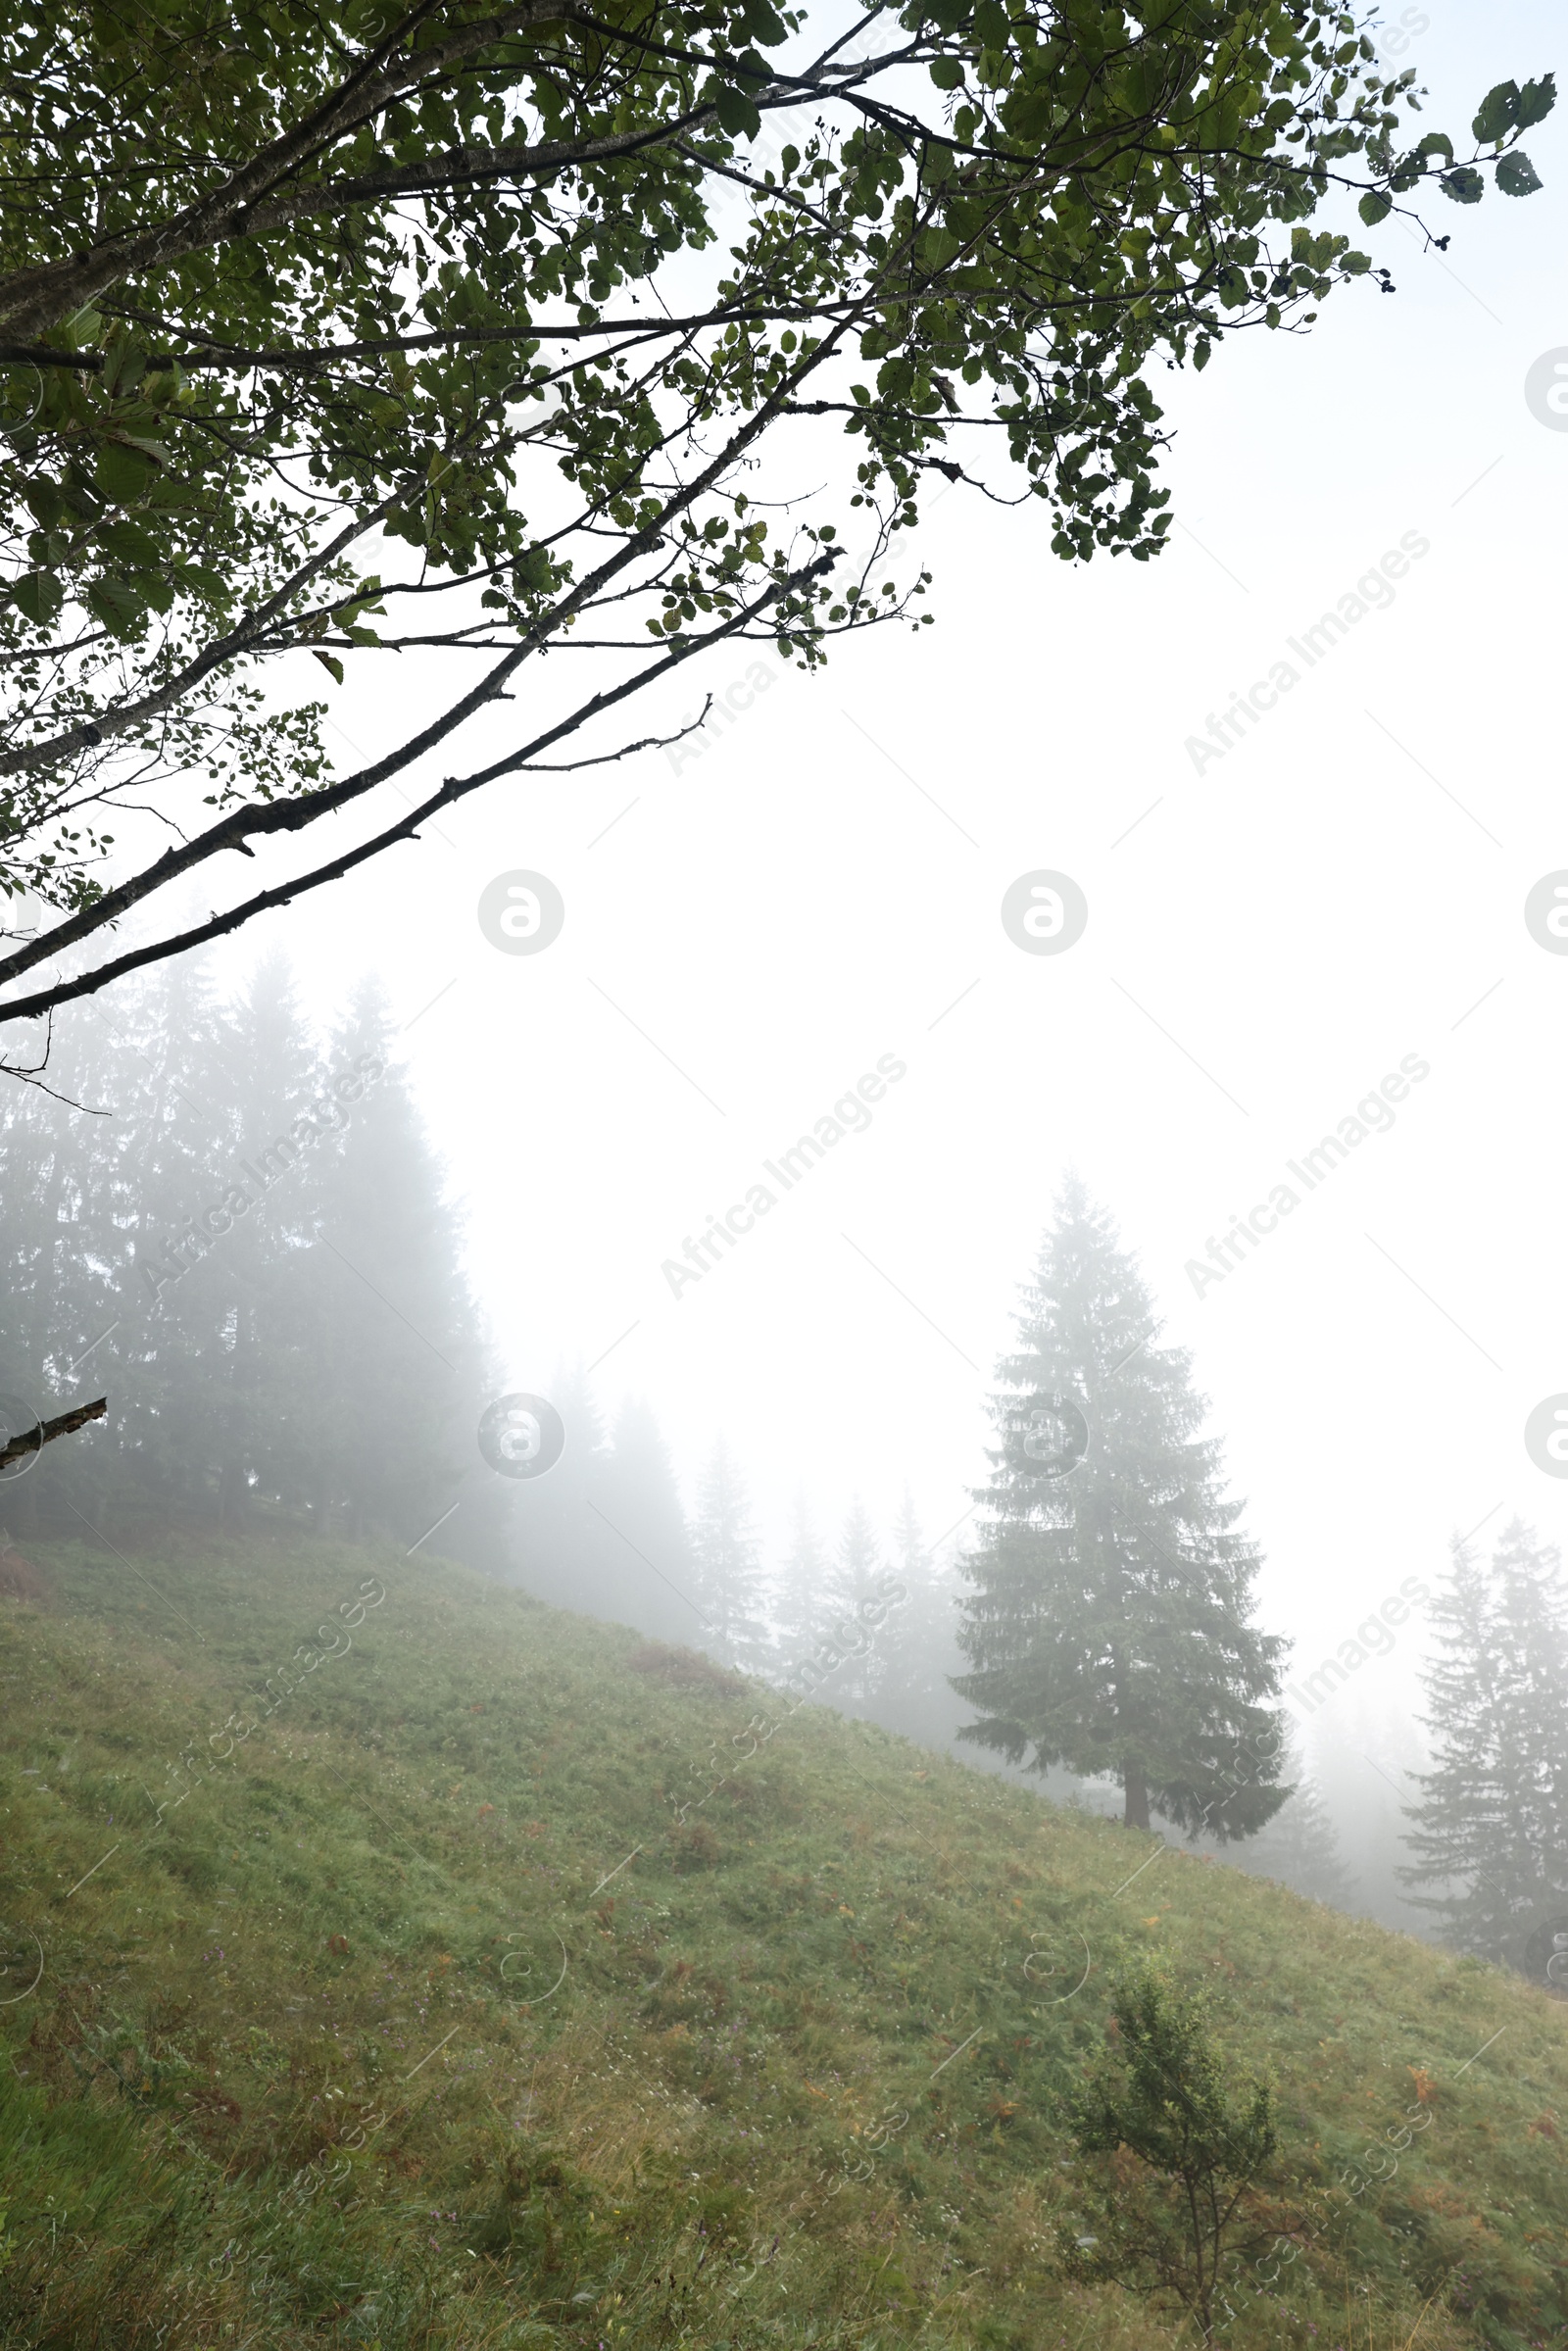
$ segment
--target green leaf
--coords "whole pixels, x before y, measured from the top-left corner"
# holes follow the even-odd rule
[[[148,532],[126,519],[113,519],[101,527],[96,535],[98,544],[119,563],[132,568],[152,567],[160,563],[162,551]]]
[[[1392,209],[1392,198],[1381,191],[1369,191],[1360,198],[1357,210],[1360,219],[1366,225],[1375,225],[1385,219]]]
[[[1495,174],[1497,187],[1502,193],[1514,197],[1523,197],[1538,191],[1544,186],[1529,159],[1522,150],[1514,149],[1498,162]]]
[[[342,685],[344,678],[343,663],[336,657],[316,649],[314,657],[332,676],[337,684]]]
[[[963,86],[964,71],[961,61],[949,57],[942,57],[933,61],[929,69],[930,80],[938,88],[947,92]]]
[[[224,600],[231,583],[222,574],[210,567],[194,563],[181,563],[172,567],[172,574],[179,585],[191,593],[208,599],[216,603]]]
[[[59,611],[64,600],[63,585],[53,573],[40,570],[22,575],[11,584],[10,597],[26,618],[41,627],[49,625]]]
[[[107,499],[116,504],[130,504],[139,500],[149,488],[160,470],[158,461],[147,450],[118,441],[104,443],[100,449],[95,475],[96,486]]]
[[[1553,109],[1556,97],[1554,77],[1549,72],[1539,81],[1527,82],[1522,91],[1515,113],[1515,124],[1522,129],[1530,127],[1546,117]]]
[[[1487,95],[1473,121],[1472,131],[1477,140],[1486,143],[1497,143],[1516,124],[1521,101],[1518,85],[1510,79],[1494,87]]]
[[[1481,201],[1484,193],[1484,182],[1480,173],[1471,167],[1465,166],[1441,175],[1439,183],[1445,195],[1461,204],[1474,204]]]
[[[732,85],[719,83],[712,87],[711,102],[722,128],[733,136],[755,138],[760,132],[760,114],[755,103],[740,90]]]
[[[64,499],[57,485],[46,477],[35,477],[24,483],[23,490],[24,500],[36,520],[45,529],[54,527],[66,512]]]
[[[134,635],[146,612],[147,600],[134,581],[104,577],[93,582],[86,590],[85,601],[89,609],[111,633],[122,639]]]
[[[766,46],[777,46],[787,38],[787,28],[780,18],[766,0],[748,0],[742,15],[742,25],[750,38]]]
[[[1194,354],[1194,366],[1197,370],[1200,371],[1207,366],[1212,346],[1207,339],[1199,339]]]

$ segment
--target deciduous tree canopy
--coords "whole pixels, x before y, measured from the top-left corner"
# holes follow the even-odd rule
[[[0,659],[9,716],[0,761],[0,885],[55,917],[13,936],[0,978],[12,982],[94,939],[70,975],[12,997],[10,1017],[35,1015],[345,872],[499,774],[630,749],[618,709],[720,637],[765,638],[809,668],[833,633],[915,612],[925,579],[889,572],[928,473],[1050,505],[1057,555],[1155,554],[1167,527],[1155,365],[1201,365],[1224,332],[1306,323],[1334,285],[1372,264],[1314,215],[1343,189],[1370,224],[1426,179],[1461,203],[1538,184],[1517,138],[1552,105],[1550,76],[1486,98],[1466,160],[1439,132],[1414,140],[1410,73],[1391,79],[1353,19],[1277,0],[1243,9],[1206,0],[919,0],[835,12],[824,29],[767,0],[487,1],[217,0],[16,0],[0,32]],[[273,831],[299,831],[403,774],[425,796],[344,852],[182,932],[175,924],[116,955],[98,935],[162,886]],[[419,720],[370,765],[334,775],[321,743],[321,676],[418,650]],[[501,758],[464,767],[464,725],[510,696],[515,738]],[[769,508],[750,467],[779,427],[791,472]],[[849,461],[819,496],[794,503],[796,482],[819,479],[824,434]],[[174,838],[153,856],[144,829],[124,804],[164,816]]]

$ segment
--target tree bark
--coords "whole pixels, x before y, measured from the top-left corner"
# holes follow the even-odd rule
[[[29,1452],[41,1449],[42,1445],[65,1435],[74,1433],[92,1420],[105,1417],[107,1409],[106,1397],[91,1403],[76,1407],[54,1419],[35,1423],[33,1427],[15,1436],[0,1448],[0,1468]]]
[[[1148,1832],[1151,1826],[1148,1785],[1142,1773],[1136,1766],[1126,1764],[1123,1771],[1125,1796],[1124,1825]]]

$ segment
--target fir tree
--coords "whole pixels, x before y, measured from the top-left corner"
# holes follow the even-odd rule
[[[892,1528],[893,1571],[903,1592],[877,1635],[878,1675],[873,1712],[877,1721],[927,1746],[950,1746],[962,1724],[964,1713],[950,1680],[962,1666],[957,1641],[956,1583],[950,1564],[939,1562],[925,1539],[910,1492],[906,1488]]]
[[[698,1579],[691,1539],[668,1450],[647,1402],[627,1398],[616,1417],[609,1456],[604,1465],[602,1509],[617,1541],[611,1564],[618,1569],[618,1580],[602,1607],[596,1600],[595,1610],[668,1641],[685,1645],[701,1640],[702,1626],[696,1604]]]
[[[340,1133],[312,1147],[313,1224],[307,1249],[292,1252],[291,1332],[310,1331],[332,1409],[314,1452],[315,1498],[324,1525],[335,1507],[352,1533],[386,1528],[413,1544],[457,1505],[435,1547],[466,1539],[492,1504],[496,1491],[477,1456],[475,1431],[495,1379],[477,1310],[461,1268],[462,1225],[396,1052],[379,984],[366,985],[336,1032],[315,1095],[318,1122],[326,1125],[334,1105],[333,1083],[373,1071],[344,1109]]]
[[[856,1494],[845,1518],[828,1586],[826,1633],[845,1652],[846,1662],[834,1675],[825,1694],[832,1703],[853,1711],[863,1709],[887,1680],[888,1660],[884,1641],[885,1602],[890,1580],[884,1569],[879,1539],[861,1498]]]
[[[54,1094],[17,1084],[0,1090],[0,1387],[44,1415],[109,1392],[114,1424],[95,1423],[69,1442],[47,1447],[25,1472],[0,1482],[6,1523],[19,1536],[64,1526],[81,1534],[81,1514],[93,1521],[110,1483],[122,1413],[113,1338],[106,1355],[102,1340],[122,1317],[121,1293],[129,1208],[121,1175],[126,1119],[119,1110],[128,1064],[136,1082],[135,1104],[143,1115],[150,1100],[143,1072],[122,1043],[121,1025],[82,1006],[70,1009],[55,1025],[48,1075]]]
[[[709,1638],[725,1663],[758,1668],[767,1656],[766,1625],[763,1616],[763,1582],[760,1550],[745,1486],[724,1440],[719,1438],[701,1480],[692,1538],[698,1583],[694,1594],[709,1629]]]
[[[769,1603],[779,1660],[787,1663],[808,1652],[824,1637],[830,1605],[830,1569],[824,1543],[816,1528],[804,1486],[797,1490],[792,1513],[790,1545]]]
[[[565,1429],[564,1448],[557,1465],[536,1480],[512,1482],[514,1572],[525,1589],[551,1605],[586,1614],[612,1616],[613,1598],[634,1565],[609,1491],[610,1453],[602,1417],[582,1370],[558,1364],[547,1385],[532,1377],[499,1379],[496,1392],[542,1389],[561,1415]]]
[[[387,1529],[413,1543],[459,1499],[487,1383],[482,1328],[458,1267],[459,1227],[403,1079],[388,1063],[390,1038],[373,991],[365,991],[325,1052],[306,1024],[283,964],[269,958],[226,1005],[195,961],[116,994],[112,1018],[91,1005],[65,1029],[60,1065],[80,1099],[111,1113],[95,1119],[33,1091],[4,1102],[5,1146],[25,1181],[8,1186],[0,1244],[12,1281],[15,1384],[54,1396],[110,1394],[109,1422],[44,1456],[18,1514],[74,1532],[111,1495],[118,1525],[280,1510],[322,1528]],[[499,1551],[496,1506],[473,1480],[464,1491],[459,1555],[495,1565]]]
[[[1123,1789],[1125,1823],[1147,1829],[1152,1808],[1190,1832],[1205,1828],[1224,1841],[1257,1832],[1290,1792],[1278,1783],[1276,1717],[1263,1703],[1278,1693],[1282,1642],[1251,1622],[1258,1552],[1234,1530],[1243,1505],[1221,1494],[1218,1444],[1197,1437],[1205,1406],[1190,1386],[1187,1351],[1154,1347],[1157,1322],[1136,1263],[1118,1248],[1110,1221],[1073,1177],[1064,1187],[1034,1276],[1022,1293],[1018,1348],[1001,1363],[993,1415],[1000,1436],[990,1485],[976,1495],[990,1515],[963,1569],[974,1590],[965,1601],[959,1641],[972,1669],[954,1685],[981,1715],[959,1735],[1043,1774],[1057,1762],[1084,1776],[1114,1775]],[[1067,1426],[1059,1396],[1075,1399],[1091,1430],[1088,1455],[1063,1475],[1062,1445],[1043,1433]]]
[[[200,1260],[162,1288],[152,1325],[157,1341],[159,1413],[173,1450],[168,1465],[171,1486],[189,1507],[198,1481],[220,1523],[235,1525],[259,1497],[300,1503],[312,1490],[311,1466],[336,1414],[332,1376],[318,1331],[320,1269],[304,1276],[301,1261],[317,1237],[320,1187],[337,1141],[303,1142],[327,1084],[322,1058],[304,1021],[286,963],[276,955],[265,957],[231,1003],[192,1026],[187,1084],[172,1089],[188,1112],[199,1108],[205,1139],[204,1163],[184,1170],[177,1190],[163,1176],[155,1190],[157,1242],[173,1233],[208,1237]]]
[[[931,1561],[911,1491],[906,1483],[903,1491],[900,1506],[891,1530],[894,1556],[900,1577],[913,1593],[915,1585],[930,1575]]]
[[[1411,1904],[1441,1918],[1446,1940],[1476,1955],[1518,1962],[1544,1915],[1560,1912],[1568,1895],[1568,1607],[1557,1553],[1516,1518],[1501,1535],[1488,1571],[1464,1543],[1453,1542],[1449,1575],[1431,1607],[1439,1654],[1423,1677],[1435,1752],[1434,1770],[1418,1776],[1424,1800],[1407,1811],[1414,1864],[1399,1873],[1407,1885],[1442,1887],[1440,1892],[1411,1895]]]

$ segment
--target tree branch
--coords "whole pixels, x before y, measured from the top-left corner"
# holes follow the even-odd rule
[[[666,675],[697,653],[737,633],[776,601],[830,569],[841,551],[833,550],[770,585],[763,595],[708,635],[672,649],[665,657],[609,692],[595,695],[571,714],[514,754],[466,778],[448,779],[436,793],[384,832],[301,878],[257,895],[243,905],[193,929],[130,953],[73,981],[58,984],[30,998],[0,1006],[0,1022],[40,1016],[59,1004],[92,995],[125,974],[220,938],[261,914],[353,871],[397,843],[415,838],[418,827],[451,805],[504,775],[528,767],[538,753],[573,733],[597,715]]]
[[[655,519],[627,536],[617,552],[584,579],[466,696],[418,735],[373,765],[316,793],[235,809],[195,840],[166,853],[158,861],[0,961],[0,984],[24,972],[116,918],[144,898],[214,856],[243,846],[246,838],[280,830],[295,830],[366,794],[451,734],[469,715],[497,697],[522,661],[641,556],[657,547],[674,521],[723,477],[776,417],[797,386],[830,359],[853,320],[847,318],[791,370],[789,381],[775,390],[701,472],[667,500]],[[33,1014],[55,996],[27,1000]],[[0,1019],[15,1016],[13,1008],[0,1012]]]
[[[29,1452],[37,1452],[44,1444],[76,1431],[89,1422],[106,1416],[108,1398],[102,1397],[91,1403],[75,1407],[54,1419],[37,1423],[32,1429],[11,1439],[0,1450],[0,1469]]]
[[[371,120],[394,96],[537,24],[561,20],[560,0],[526,0],[497,17],[464,26],[385,71],[375,67],[429,11],[423,7],[298,124],[283,133],[216,189],[151,228],[117,237],[59,262],[20,271],[0,283],[0,318],[20,340],[36,339],[124,276],[156,270],[243,229],[245,214],[345,134]]]

